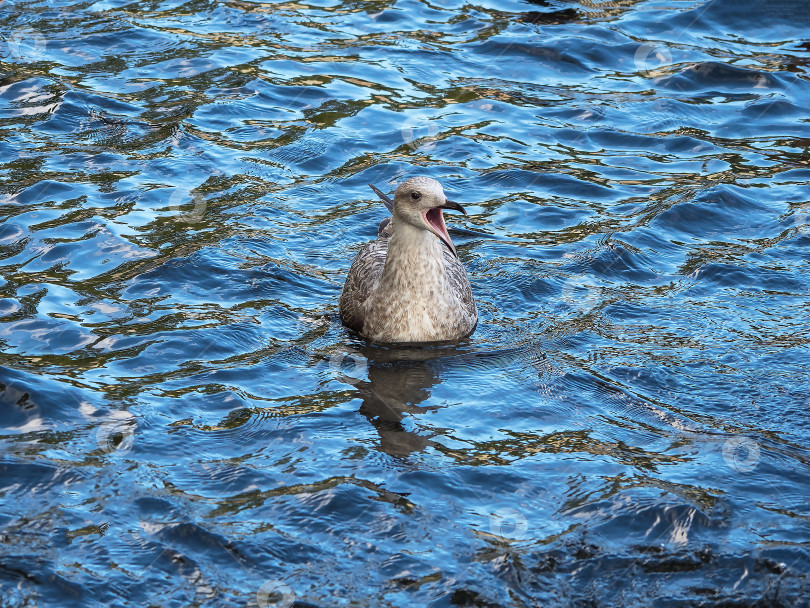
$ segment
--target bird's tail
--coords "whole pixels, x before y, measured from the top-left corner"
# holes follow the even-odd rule
[[[374,191],[383,202],[388,210],[393,214],[394,204],[392,200],[386,195],[381,191],[373,185],[369,184],[370,188]]]

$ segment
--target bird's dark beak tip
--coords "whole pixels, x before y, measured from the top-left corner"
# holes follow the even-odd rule
[[[467,213],[463,206],[456,202],[446,199],[445,204],[442,208],[454,210],[458,211],[463,213],[466,217]]]

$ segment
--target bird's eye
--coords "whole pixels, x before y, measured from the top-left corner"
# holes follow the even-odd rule
[[[415,201],[420,199],[421,197],[421,193],[415,191],[411,193],[411,198]]]

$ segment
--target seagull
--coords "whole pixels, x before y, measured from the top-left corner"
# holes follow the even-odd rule
[[[477,326],[477,311],[469,280],[446,228],[443,215],[445,209],[467,213],[461,205],[446,198],[440,182],[426,177],[414,177],[398,185],[393,202],[375,186],[369,185],[393,214],[381,222],[378,231],[378,238],[361,249],[352,263],[339,300],[339,313],[344,324],[372,342],[385,343],[417,343],[455,341],[470,336]]]

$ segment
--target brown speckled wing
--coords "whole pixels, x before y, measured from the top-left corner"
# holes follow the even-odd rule
[[[388,248],[388,242],[387,235],[384,235],[363,247],[356,256],[350,269],[339,300],[339,312],[341,319],[346,326],[358,332],[362,331],[364,320],[364,312],[363,305],[383,271]]]

